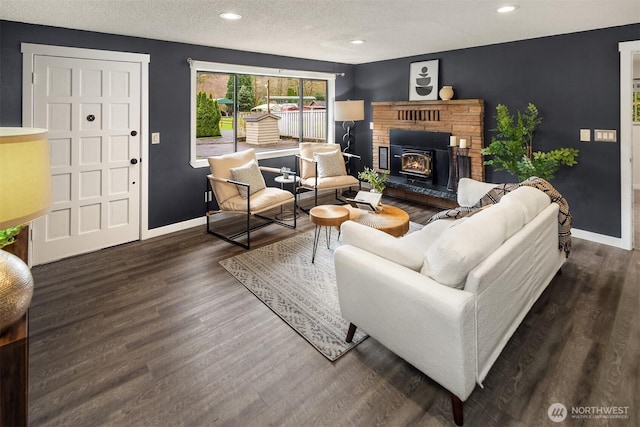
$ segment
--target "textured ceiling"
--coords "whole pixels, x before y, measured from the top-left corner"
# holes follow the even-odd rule
[[[328,0],[32,0],[0,0],[0,19],[22,22],[219,47],[289,56],[355,64],[573,32],[630,24],[640,22],[640,0]],[[233,11],[244,16],[240,21],[224,21],[217,15],[225,11]],[[497,7],[508,3],[515,4],[519,8],[511,14],[496,14]],[[365,40],[364,45],[351,45],[349,41],[356,38]]]

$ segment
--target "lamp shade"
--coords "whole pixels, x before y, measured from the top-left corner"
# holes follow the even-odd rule
[[[347,101],[337,101],[334,103],[335,117],[335,121],[357,121],[364,120],[364,100],[349,100]]]
[[[0,230],[24,224],[47,213],[51,202],[51,185],[48,138],[46,129],[0,127]]]

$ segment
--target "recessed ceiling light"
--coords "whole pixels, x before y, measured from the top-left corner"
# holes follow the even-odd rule
[[[231,12],[224,12],[219,14],[220,17],[226,20],[238,20],[242,18],[242,16],[238,14]]]
[[[351,40],[350,43],[356,45],[363,44],[365,41],[361,39],[353,39],[355,40]]]
[[[499,13],[507,13],[515,11],[517,8],[516,6],[512,6],[509,5],[498,8],[497,11]]]

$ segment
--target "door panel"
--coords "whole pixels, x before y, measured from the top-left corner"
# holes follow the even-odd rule
[[[53,202],[51,213],[33,223],[33,264],[39,264],[139,239],[139,200],[140,162],[134,164],[130,161],[140,157],[140,66],[134,63],[41,56],[36,56],[34,62],[34,126],[48,128],[51,156]]]

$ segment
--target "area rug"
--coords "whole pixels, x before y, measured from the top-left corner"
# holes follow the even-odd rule
[[[339,307],[333,259],[333,250],[339,244],[336,240],[337,232],[333,232],[331,248],[327,249],[322,231],[315,262],[311,263],[313,239],[314,231],[309,231],[264,247],[257,248],[236,256],[220,261],[221,265],[241,283],[328,359],[334,361],[365,339],[367,335],[358,329],[351,344],[345,342],[349,322],[342,318]]]
[[[333,258],[333,251],[340,243],[336,241],[337,233],[333,232],[331,247],[327,249],[324,233],[322,231],[316,255],[315,262],[311,264],[311,259],[314,231],[308,231],[267,246],[256,248],[239,255],[220,261],[220,264],[240,282],[330,361],[334,361],[368,337],[358,328],[351,344],[344,342],[349,324],[340,314]],[[410,223],[410,232],[420,228],[418,224]]]

